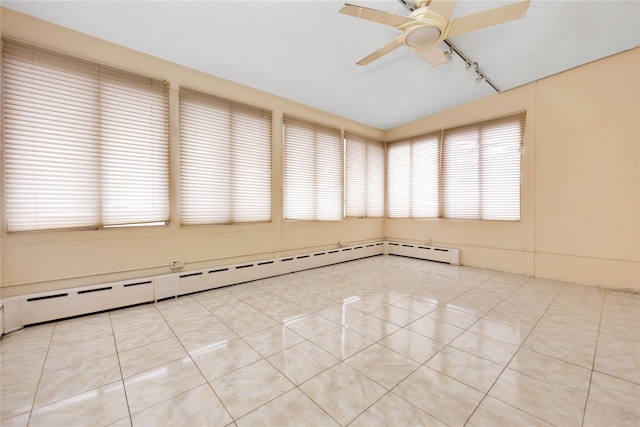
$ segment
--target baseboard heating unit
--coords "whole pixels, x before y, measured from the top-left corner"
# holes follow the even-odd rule
[[[159,300],[290,273],[383,254],[396,255],[460,265],[460,249],[443,248],[392,242],[375,242],[308,253],[242,263],[133,279],[128,280],[18,296],[5,299],[1,302],[2,315],[0,334],[16,330],[28,325],[87,314]]]
[[[387,249],[387,253],[393,255],[397,255],[445,263],[456,265],[460,265],[460,249],[454,248],[444,248],[425,245],[391,242],[385,242]]]
[[[126,281],[114,282],[11,297],[3,300],[3,328],[0,333],[13,331],[28,325],[154,301],[280,275],[383,254],[385,242],[375,242],[308,253],[209,268],[133,279]]]

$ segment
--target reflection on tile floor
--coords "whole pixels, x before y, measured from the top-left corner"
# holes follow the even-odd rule
[[[640,426],[640,295],[466,267],[458,267],[399,257],[379,256],[113,311],[29,327],[4,336],[0,342],[0,423],[4,426],[137,426],[142,425],[181,426],[524,426]]]

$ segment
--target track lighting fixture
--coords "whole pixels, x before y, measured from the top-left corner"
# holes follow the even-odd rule
[[[460,57],[464,61],[466,70],[469,71],[474,71],[476,74],[476,83],[486,83],[490,86],[497,92],[501,92],[496,85],[487,78],[484,72],[482,72],[478,63],[470,59],[459,50],[453,43],[448,40],[444,40],[444,42],[449,48],[449,53],[452,54],[454,53]]]

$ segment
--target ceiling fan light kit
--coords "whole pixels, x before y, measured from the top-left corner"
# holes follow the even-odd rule
[[[431,26],[420,26],[408,32],[405,39],[405,43],[410,47],[415,49],[416,48],[424,47],[432,44],[437,41],[441,34],[440,30],[438,28]]]

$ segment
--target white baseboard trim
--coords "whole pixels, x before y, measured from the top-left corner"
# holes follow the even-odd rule
[[[448,263],[456,265],[460,265],[460,250],[394,242],[381,241],[301,254],[222,266],[214,266],[204,269],[137,278],[124,281],[104,283],[87,286],[10,297],[0,302],[0,333],[7,333],[29,325],[134,305],[251,281],[383,254],[396,255]]]

